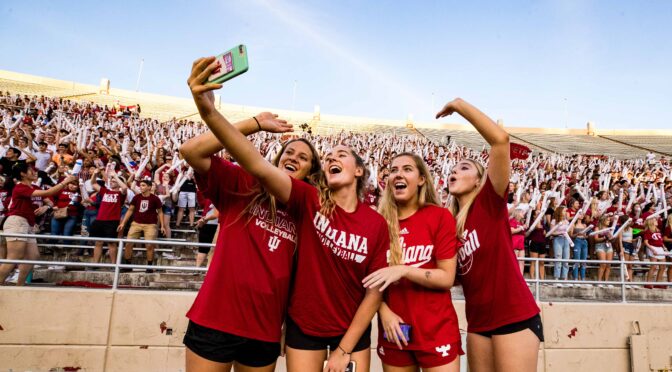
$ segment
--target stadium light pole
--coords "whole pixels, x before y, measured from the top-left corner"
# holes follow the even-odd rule
[[[138,77],[136,83],[136,87],[135,91],[137,92],[139,91],[139,87],[141,76],[142,71],[144,63],[144,58],[142,58],[140,64],[139,68]]]

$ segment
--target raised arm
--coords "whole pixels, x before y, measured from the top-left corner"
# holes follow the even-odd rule
[[[188,82],[195,102],[201,117],[211,130],[213,134],[226,149],[239,163],[245,169],[253,176],[258,179],[262,186],[283,203],[288,201],[291,190],[291,180],[289,176],[265,160],[253,145],[233,126],[215,109],[213,90],[221,88],[222,84],[204,84],[207,78],[216,67],[214,57],[200,58],[194,62]],[[181,147],[180,152],[185,156],[186,151]]]
[[[224,147],[215,136],[212,131],[208,131],[197,136],[189,140],[181,146],[180,150],[184,159],[192,166],[197,173],[202,174],[207,173],[210,167],[210,157],[224,149]],[[268,112],[263,112],[253,117],[233,124],[234,127],[245,136],[256,133],[261,130],[269,132],[278,133],[288,132],[292,130],[292,125],[282,120],[278,120],[276,115]]]
[[[500,196],[505,197],[507,190],[511,172],[509,140],[509,134],[500,127],[491,119],[477,108],[460,98],[456,98],[444,106],[442,110],[437,113],[436,118],[444,117],[456,112],[466,119],[481,135],[491,147],[487,174],[495,190]]]

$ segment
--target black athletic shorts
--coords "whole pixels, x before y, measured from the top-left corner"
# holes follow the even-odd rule
[[[188,327],[183,340],[184,345],[197,355],[208,360],[220,363],[227,363],[236,362],[249,367],[264,367],[275,363],[280,354],[280,343],[268,342],[261,341],[234,335],[217,330],[201,326],[189,320]]]
[[[547,254],[548,250],[548,247],[546,242],[541,243],[530,241],[529,246],[529,251],[532,253],[543,254]]]
[[[109,238],[117,238],[118,236],[117,228],[118,228],[120,221],[116,220],[111,221],[107,221],[95,220],[92,224],[90,230],[90,237]]]
[[[218,225],[216,224],[205,224],[199,229],[198,238],[200,243],[211,244],[214,238]],[[211,248],[209,247],[198,247],[198,252],[204,254],[208,254]]]
[[[286,319],[286,332],[285,341],[286,345],[292,348],[302,350],[326,350],[328,345],[331,351],[337,350],[343,335],[331,337],[320,337],[308,335],[302,332],[296,323],[288,317]],[[370,348],[371,342],[371,325],[370,323],[365,332],[355,346],[352,352],[358,352]]]
[[[526,320],[519,322],[506,325],[495,329],[490,331],[482,332],[474,332],[477,334],[490,338],[495,335],[503,335],[515,333],[527,329],[529,329],[539,338],[540,342],[544,342],[543,327],[541,319],[540,314],[536,314],[535,316]]]

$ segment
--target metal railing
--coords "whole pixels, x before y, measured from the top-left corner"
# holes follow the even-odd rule
[[[664,266],[672,266],[672,262],[631,261],[622,260],[589,260],[567,259],[543,258],[519,257],[518,260],[528,262],[535,267],[535,278],[526,279],[526,282],[534,284],[534,293],[536,301],[540,301],[540,284],[580,284],[603,285],[613,285],[620,286],[621,292],[621,302],[627,302],[626,287],[634,285],[641,286],[668,286],[672,285],[669,278],[667,282],[627,281],[626,277],[627,265],[651,266],[653,265],[662,266],[657,269],[662,271]],[[568,270],[573,270],[573,264],[608,264],[610,267],[618,264],[620,273],[618,281],[577,280],[561,279],[540,279],[539,275],[540,261],[542,266],[545,263],[568,263]]]
[[[0,259],[0,263],[22,264],[33,265],[53,265],[55,262],[62,266],[101,268],[110,268],[114,269],[114,274],[112,288],[114,290],[118,289],[119,275],[122,269],[152,269],[157,270],[192,271],[206,272],[208,268],[183,266],[167,266],[145,265],[123,264],[121,262],[123,256],[125,244],[130,243],[134,245],[153,245],[157,246],[164,245],[195,247],[193,248],[206,247],[213,248],[214,244],[201,243],[182,241],[150,240],[122,238],[104,238],[73,236],[47,235],[31,234],[10,234],[1,232],[0,237],[7,237],[30,238],[45,240],[91,241],[107,243],[117,243],[117,254],[115,258],[115,263],[106,264],[102,263],[92,263],[72,262],[29,260],[16,260]]]
[[[628,265],[633,265],[645,266],[658,265],[660,271],[672,266],[672,262],[628,261],[622,260],[588,260],[566,259],[519,257],[519,261],[529,262],[530,266],[535,265],[535,274],[534,278],[525,279],[527,283],[532,284],[535,300],[540,301],[541,284],[582,284],[619,286],[621,291],[621,302],[627,302],[626,286],[672,286],[672,282],[654,282],[641,281],[635,282],[626,280],[626,270]],[[125,245],[130,243],[134,245],[134,250],[145,250],[136,245],[148,245],[163,246],[167,245],[197,248],[202,247],[214,247],[213,244],[190,242],[178,240],[173,241],[167,240],[151,240],[120,238],[101,238],[74,236],[66,236],[27,234],[11,234],[0,232],[0,237],[9,237],[32,238],[43,240],[94,241],[106,243],[117,243],[118,245],[115,263],[92,263],[34,260],[18,260],[0,259],[0,263],[39,265],[53,265],[78,267],[105,268],[114,270],[112,289],[118,290],[120,269],[145,269],[199,272],[206,272],[207,268],[192,266],[166,266],[121,264]],[[545,263],[565,263],[569,265],[568,270],[573,270],[573,264],[607,264],[612,267],[618,265],[620,273],[619,280],[615,281],[543,279],[539,277],[540,268],[545,267]],[[169,249],[162,249],[159,251],[172,251]],[[78,249],[76,245],[71,249]]]

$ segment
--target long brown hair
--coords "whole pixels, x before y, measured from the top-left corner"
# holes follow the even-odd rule
[[[392,177],[389,177],[381,201],[379,208],[379,212],[387,221],[390,239],[390,248],[389,265],[395,265],[403,264],[403,254],[399,239],[399,226],[398,209],[394,195],[394,190]],[[424,160],[420,156],[406,151],[395,156],[391,159],[390,163],[396,159],[403,156],[407,156],[412,158],[419,172],[420,176],[425,178],[425,183],[418,187],[417,193],[419,208],[429,204],[439,206],[440,204],[438,196],[436,192],[431,174]]]
[[[462,159],[465,161],[469,161],[476,167],[480,182],[480,186],[470,193],[463,206],[460,206],[456,197],[452,198],[448,207],[450,211],[456,219],[456,227],[457,237],[461,242],[463,239],[464,228],[470,207],[478,194],[479,194],[485,183],[487,176],[485,169],[481,164],[471,159]]]
[[[285,142],[272,161],[272,164],[276,167],[278,167],[280,159],[289,145],[295,142],[302,142],[308,146],[312,155],[311,163],[311,167],[307,176],[302,180],[315,186],[317,180],[322,177],[322,170],[321,166],[320,155],[311,143],[304,138],[297,138]],[[244,194],[248,196],[253,194],[257,194],[255,196],[241,213],[236,220],[247,213],[248,217],[247,223],[251,220],[253,216],[250,212],[255,205],[268,205],[272,223],[275,224],[277,213],[277,203],[276,198],[272,195],[259,184],[248,193]]]
[[[318,190],[320,206],[320,213],[328,218],[329,218],[335,209],[336,203],[333,199],[333,194],[328,185],[325,173],[321,171],[317,177],[316,186]],[[361,176],[356,177],[356,185],[357,197],[360,201],[363,199],[369,177],[369,171],[361,157],[350,147],[348,147],[352,156],[355,158],[356,167],[360,167],[363,171]]]

